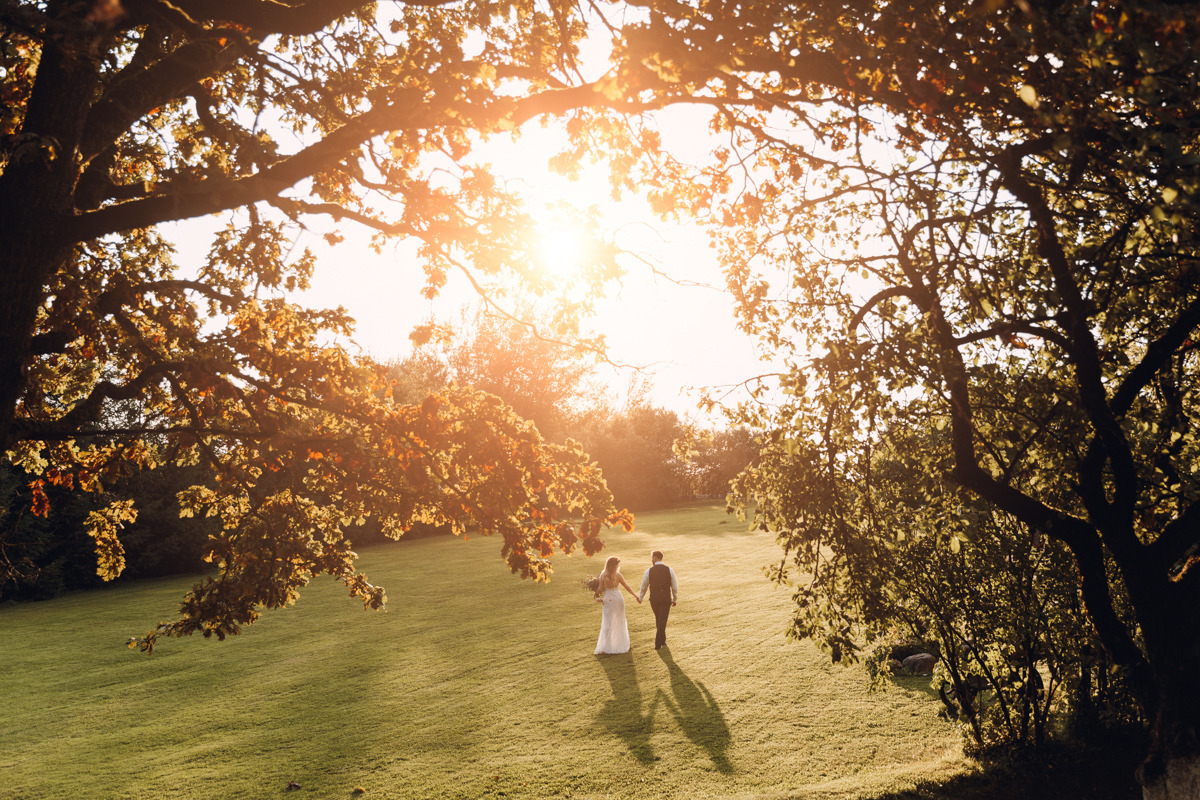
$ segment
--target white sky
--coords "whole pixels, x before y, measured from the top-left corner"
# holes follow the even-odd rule
[[[723,289],[723,278],[701,229],[661,222],[638,197],[612,203],[603,166],[587,172],[579,183],[550,173],[545,163],[554,152],[553,133],[532,129],[514,145],[496,149],[497,173],[518,177],[529,187],[531,202],[543,206],[566,200],[582,205],[600,205],[621,247],[637,253],[669,277],[714,287],[682,286],[653,273],[650,267],[630,257],[623,261],[627,274],[598,305],[598,314],[587,326],[607,337],[612,361],[644,367],[653,385],[649,398],[652,403],[698,419],[695,387],[734,385],[768,370],[756,358],[752,340],[736,329],[732,298]],[[357,321],[356,343],[378,360],[402,357],[411,351],[408,335],[413,326],[431,318],[453,322],[462,307],[477,297],[460,275],[451,274],[449,284],[435,301],[425,300],[420,293],[424,275],[410,248],[402,244],[375,255],[349,224],[343,226],[347,241],[331,248],[315,233],[297,242],[318,254],[312,289],[301,298],[305,303],[324,307],[344,306]],[[634,372],[603,368],[601,375],[613,387],[615,400],[624,392]],[[696,129],[696,120],[682,114],[672,124],[678,137]]]
[[[753,342],[736,328],[732,299],[723,289],[723,278],[702,231],[694,227],[662,223],[638,197],[612,203],[604,166],[587,170],[578,184],[548,171],[547,161],[557,150],[559,132],[543,129],[536,120],[525,127],[522,138],[512,145],[487,145],[482,158],[503,166],[494,171],[527,186],[532,204],[549,206],[563,200],[582,206],[601,207],[620,247],[635,252],[666,276],[712,287],[682,286],[655,275],[650,267],[629,257],[623,263],[628,273],[619,284],[610,284],[610,296],[597,303],[598,313],[588,327],[607,336],[611,361],[643,367],[652,384],[649,401],[688,417],[702,419],[696,407],[697,387],[730,387],[771,369],[758,362]],[[308,246],[318,257],[311,290],[296,299],[313,307],[344,307],[357,321],[355,342],[377,360],[400,359],[412,351],[408,335],[415,325],[431,320],[455,322],[463,306],[477,299],[462,276],[451,274],[448,286],[433,302],[420,296],[424,275],[411,247],[401,243],[377,255],[367,245],[369,234],[348,222],[339,227],[347,240],[331,248],[318,233],[304,234],[297,242],[297,253]],[[697,109],[677,108],[660,115],[659,125],[665,146],[685,160],[699,159],[712,145],[705,118]],[[165,233],[179,245],[179,260],[186,271],[205,254],[214,218],[181,223]],[[601,376],[614,388],[609,399],[621,403],[634,371],[602,368]],[[607,64],[607,46],[600,36],[589,44],[588,62],[602,70]]]
[[[731,386],[768,370],[756,357],[753,341],[736,328],[732,298],[723,289],[723,278],[701,229],[660,222],[641,201],[631,198],[607,210],[619,244],[650,262],[661,274],[705,286],[681,285],[655,274],[649,266],[629,257],[622,261],[628,272],[619,283],[609,284],[609,295],[597,303],[597,315],[584,326],[607,336],[611,361],[640,367],[652,383],[649,402],[691,418],[703,419],[696,407],[697,388]],[[403,357],[413,350],[408,336],[413,327],[431,319],[455,323],[462,308],[478,298],[462,276],[454,273],[438,298],[427,300],[419,293],[425,278],[411,243],[400,242],[377,254],[366,244],[370,236],[350,223],[340,227],[346,241],[330,247],[318,233],[303,234],[296,243],[297,254],[306,246],[318,256],[311,289],[296,298],[311,307],[344,307],[357,322],[354,340],[366,353],[381,361]],[[185,222],[165,232],[179,247],[178,259],[185,270],[194,269],[207,250],[215,218]],[[598,201],[564,178],[548,175],[546,185],[537,187],[537,195],[546,202],[554,202],[560,191],[588,203]],[[621,402],[635,370],[601,367],[600,377],[612,387],[611,400]],[[548,151],[532,147],[525,159],[544,162]]]
[[[598,306],[597,316],[588,326],[606,336],[612,361],[644,367],[653,382],[651,402],[686,415],[695,410],[695,393],[686,393],[687,387],[714,386],[737,383],[764,371],[754,354],[753,342],[736,328],[731,297],[721,290],[679,285],[652,275],[648,267],[630,262],[629,273]],[[330,249],[314,236],[307,244],[319,254],[311,290],[303,296],[308,303],[323,307],[344,306],[357,321],[355,341],[377,360],[403,357],[412,350],[407,336],[414,326],[432,317],[453,323],[461,307],[476,298],[462,277],[453,273],[441,296],[431,301],[419,295],[424,276],[414,257],[405,255],[403,246],[379,255],[351,241]],[[646,234],[659,270],[668,275],[720,286],[721,277],[700,230],[679,228],[661,233],[664,238]],[[604,369],[614,390],[623,391],[634,372]]]

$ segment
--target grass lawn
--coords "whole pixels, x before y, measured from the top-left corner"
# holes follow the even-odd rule
[[[163,641],[151,657],[126,649],[123,642],[172,614],[190,579],[163,580],[0,609],[0,798],[487,798],[911,798],[942,797],[1031,796],[1007,774],[991,775],[961,755],[958,733],[939,717],[925,679],[906,679],[884,693],[868,694],[860,669],[831,666],[811,645],[784,640],[791,597],[765,580],[761,568],[780,557],[772,537],[751,533],[716,506],[702,505],[640,515],[634,533],[609,532],[601,557],[558,557],[553,582],[538,586],[510,575],[499,557],[498,540],[437,538],[363,550],[360,561],[372,580],[388,587],[387,612],[367,612],[334,581],[322,578],[306,589],[297,607],[275,612],[225,643],[199,638]],[[655,547],[680,576],[681,598],[669,621],[667,650],[655,652],[650,605],[627,604],[633,650],[624,656],[593,656],[601,609],[579,583],[616,554],[635,589]],[[1021,779],[1057,798],[1132,796],[1086,766],[1061,779],[1025,774]],[[1086,795],[1062,787],[1092,786]]]

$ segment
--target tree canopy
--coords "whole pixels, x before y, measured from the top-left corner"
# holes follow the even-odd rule
[[[707,164],[688,165],[651,152],[628,183],[663,184],[658,201],[664,212],[691,212],[710,222],[745,326],[793,365],[779,382],[780,404],[742,412],[793,459],[810,459],[804,487],[782,480],[762,486],[756,520],[779,533],[787,549],[837,570],[821,556],[863,530],[882,538],[900,533],[880,526],[878,455],[901,430],[946,431],[927,448],[896,448],[914,473],[941,476],[924,499],[938,524],[907,532],[970,546],[954,494],[962,488],[1067,546],[1074,559],[1087,612],[1114,660],[1123,666],[1155,727],[1155,749],[1142,774],[1149,796],[1194,792],[1200,778],[1200,709],[1192,680],[1200,666],[1200,484],[1197,480],[1197,325],[1200,321],[1200,274],[1197,263],[1197,14],[1192,6],[1141,2],[995,2],[949,6],[908,2],[756,3],[650,3],[645,22],[625,29],[622,67],[635,89],[713,106],[712,126],[724,139]],[[806,492],[806,502],[782,502],[783,485]],[[1118,614],[1117,596],[1128,596],[1129,615]]]
[[[516,307],[516,317],[498,317],[479,307],[470,315],[464,312],[459,333],[443,344],[441,349],[449,374],[455,382],[499,396],[522,418],[534,423],[545,438],[556,443],[579,436],[573,433],[575,424],[599,406],[601,390],[596,380],[596,356],[549,337],[550,331],[533,326],[528,320],[540,319],[536,309],[523,305]]]
[[[503,536],[503,555],[515,573],[544,579],[553,550],[599,550],[602,525],[626,523],[596,470],[578,449],[551,445],[492,396],[448,389],[412,404],[396,403],[384,370],[328,342],[353,327],[347,312],[299,307],[288,294],[308,285],[314,257],[291,249],[295,232],[319,220],[365,225],[379,236],[417,238],[428,294],[437,293],[450,270],[468,270],[482,291],[497,274],[526,270],[529,219],[511,194],[466,155],[479,136],[513,130],[532,117],[604,97],[577,77],[577,43],[586,26],[572,3],[472,5],[356,2],[5,2],[0,3],[0,144],[0,444],[31,477],[32,512],[44,515],[51,485],[98,491],[124,475],[162,463],[200,464],[211,477],[180,494],[182,514],[220,518],[223,530],[206,547],[219,572],[188,595],[178,621],[165,623],[140,642],[147,647],[163,632],[227,635],[258,616],[258,609],[290,602],[313,573],[334,573],[371,607],[383,604],[384,592],[355,570],[348,532],[369,514],[395,535],[419,521]],[[160,224],[214,214],[227,215],[198,271],[181,272]],[[119,530],[137,515],[131,501],[118,499],[87,518],[104,576],[124,568]],[[20,555],[5,551],[12,570]]]
[[[398,524],[429,515],[503,534],[513,568],[540,576],[553,546],[596,548],[599,524],[622,519],[580,453],[548,447],[496,402],[473,394],[440,394],[414,407],[391,404],[377,371],[322,343],[320,332],[346,330],[345,314],[294,307],[280,293],[307,280],[312,260],[287,248],[289,231],[320,215],[418,239],[430,293],[456,268],[480,279],[522,267],[530,220],[510,190],[468,157],[478,137],[512,131],[540,114],[569,114],[565,168],[604,150],[618,191],[647,191],[657,210],[709,222],[745,327],[791,363],[775,407],[742,412],[791,457],[808,452],[826,490],[811,505],[785,506],[763,491],[755,519],[780,531],[790,552],[821,552],[824,537],[872,525],[875,454],[904,426],[946,431],[927,449],[898,450],[913,472],[938,476],[926,500],[946,542],[970,540],[954,513],[957,486],[1066,546],[1074,559],[1087,612],[1114,661],[1123,666],[1156,731],[1144,778],[1149,796],[1194,793],[1200,781],[1200,608],[1195,331],[1200,320],[1197,262],[1197,13],[1187,4],[1110,0],[990,0],[958,6],[860,0],[812,3],[645,0],[623,4],[523,3],[209,2],[0,2],[4,161],[0,184],[0,440],[38,480],[94,487],[111,472],[168,458],[210,463],[215,482],[185,495],[185,509],[227,520],[213,556],[224,568],[215,586],[196,590],[184,617],[221,634],[252,615],[234,596],[285,603],[310,571],[335,571],[368,598],[379,596],[352,573],[340,529],[377,505]],[[711,108],[712,159],[691,165],[670,157],[654,117],[624,117],[679,102]],[[178,274],[156,224],[238,208],[198,276]],[[585,9],[613,39],[613,67],[591,84],[582,78],[578,44],[588,31]],[[105,569],[119,567],[116,529],[134,510],[116,503],[92,521]],[[138,426],[106,427],[105,410],[126,401],[145,409]],[[866,500],[838,505],[851,482]]]

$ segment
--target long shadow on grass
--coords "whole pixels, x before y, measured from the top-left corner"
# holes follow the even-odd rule
[[[715,767],[722,773],[728,774],[734,771],[726,753],[731,741],[730,729],[716,700],[703,684],[691,680],[674,660],[667,648],[657,651],[669,670],[673,698],[666,698],[666,705],[687,737],[707,752]]]
[[[612,688],[613,697],[602,706],[598,722],[621,739],[639,762],[649,763],[655,760],[650,738],[653,728],[653,719],[658,701],[657,695],[644,712],[642,695],[637,676],[632,652],[621,654],[606,654],[595,657],[604,670]]]

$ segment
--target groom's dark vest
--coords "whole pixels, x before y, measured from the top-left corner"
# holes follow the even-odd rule
[[[649,577],[649,589],[651,601],[659,600],[670,602],[671,598],[671,569],[659,561],[650,568]]]

